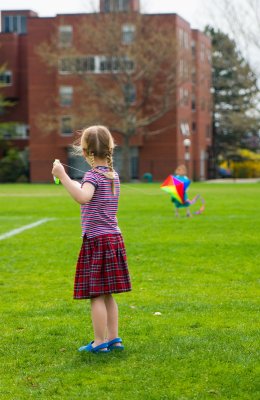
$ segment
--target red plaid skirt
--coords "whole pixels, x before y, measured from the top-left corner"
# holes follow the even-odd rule
[[[89,299],[104,294],[126,292],[131,290],[131,284],[127,265],[126,252],[123,239],[121,234],[115,234],[113,235],[104,235],[88,239],[89,238],[84,237],[77,263],[74,286],[74,299]]]

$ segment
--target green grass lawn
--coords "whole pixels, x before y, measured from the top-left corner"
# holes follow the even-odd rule
[[[1,279],[1,387],[0,398],[5,400],[54,399],[68,400],[93,399],[109,400],[222,399],[256,400],[260,399],[258,359],[259,330],[258,317],[259,308],[258,285],[260,258],[260,184],[222,184],[192,183],[189,196],[200,193],[206,200],[206,212],[192,218],[175,218],[169,196],[159,189],[159,184],[122,185],[118,219],[126,243],[133,288],[131,293],[116,295],[120,312],[120,334],[124,340],[126,351],[119,354],[98,355],[78,353],[77,348],[93,339],[89,302],[72,300],[75,265],[81,243],[78,205],[69,198],[61,186],[49,185],[0,185],[0,236],[9,231],[45,218],[54,218],[37,227],[0,241]]]

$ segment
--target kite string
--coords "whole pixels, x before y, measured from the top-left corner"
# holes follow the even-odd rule
[[[84,174],[87,172],[82,170],[81,170],[77,168],[71,166],[64,163],[61,163],[62,165],[67,167],[78,171],[83,173]]]
[[[144,190],[137,188],[131,187],[126,184],[122,184],[120,185],[124,187],[124,188],[132,190],[141,192],[146,195],[157,195],[157,193],[151,194],[153,193],[148,193]],[[82,170],[81,170],[77,168],[71,166],[64,163],[61,163],[62,165],[75,170],[83,173],[84,174],[87,172]]]
[[[125,184],[121,184],[124,188],[140,192],[146,195],[155,196],[159,195],[156,193],[147,193],[145,190],[129,186],[130,185]],[[199,194],[190,201],[191,205],[195,203],[198,199],[199,198],[201,198],[202,205],[200,209],[196,212],[194,213],[200,213],[204,211],[204,199],[202,199]],[[83,173],[84,174],[87,172],[66,164],[65,163],[61,163],[62,165],[75,170]]]

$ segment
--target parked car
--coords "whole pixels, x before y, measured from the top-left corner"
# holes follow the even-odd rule
[[[232,174],[230,170],[228,169],[223,168],[219,167],[217,170],[218,172],[218,176],[221,178],[231,178],[232,176]]]

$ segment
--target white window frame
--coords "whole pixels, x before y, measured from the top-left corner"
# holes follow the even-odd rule
[[[136,32],[135,26],[132,24],[124,24],[122,27],[122,43],[128,45],[134,42],[135,34],[135,30]]]
[[[59,60],[59,73],[63,75],[85,73],[101,74],[114,73],[122,73],[126,72],[129,73],[133,72],[135,68],[134,61],[128,58],[127,56],[123,57],[115,57],[100,55],[96,56],[92,56],[82,57],[64,57]],[[87,70],[84,69],[84,63],[89,59],[93,65],[93,69]],[[81,64],[82,68],[77,68],[77,64]]]
[[[16,124],[15,129],[15,134],[16,132],[15,138],[23,139],[27,139],[28,137],[28,125],[24,124],[18,124],[20,123]]]
[[[68,47],[72,46],[73,38],[73,26],[71,25],[60,25],[59,28],[59,46],[62,47]]]
[[[185,105],[188,105],[189,103],[189,91],[186,87],[184,90],[184,94],[183,99]]]
[[[189,123],[186,121],[182,121],[180,124],[180,130],[182,135],[185,136],[190,136],[190,132]]]
[[[59,89],[59,96],[60,102],[59,102],[61,107],[69,107],[72,105],[73,101],[73,87],[71,86],[60,86]]]
[[[60,117],[60,135],[64,137],[72,136],[73,135],[72,122],[72,117],[69,115],[64,115]],[[69,133],[65,132],[63,132],[63,120],[65,119],[70,119],[71,127],[71,131]]]
[[[3,19],[3,32],[8,33],[13,33],[13,32],[21,34],[22,33],[26,33],[27,31],[26,23],[27,17],[24,15],[5,15]],[[6,21],[7,17],[8,19],[9,30],[7,32],[6,27]],[[22,21],[25,21],[24,29],[23,30],[23,25]],[[15,23],[16,24],[16,28],[15,25]]]

